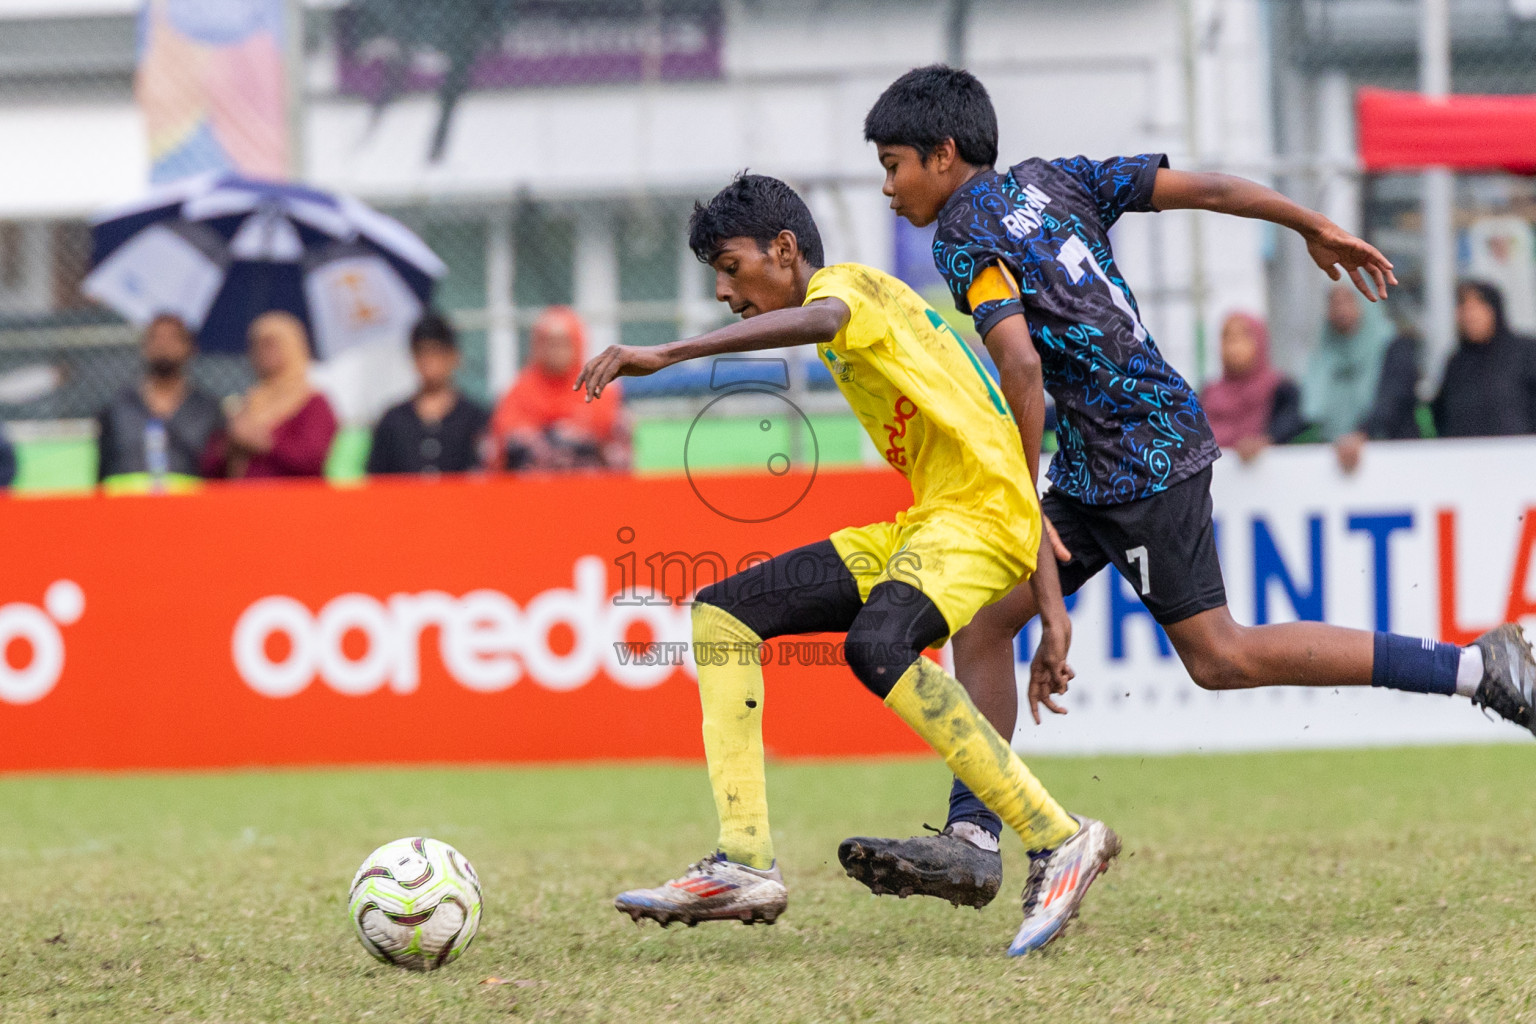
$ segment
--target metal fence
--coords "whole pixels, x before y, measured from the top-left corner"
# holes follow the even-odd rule
[[[1276,184],[1296,200],[1328,213],[1378,246],[1393,262],[1402,285],[1390,307],[1402,328],[1422,334],[1426,280],[1424,213],[1425,178],[1417,173],[1362,175],[1355,170],[1353,108],[1354,90],[1368,86],[1415,92],[1421,85],[1421,20],[1432,6],[1417,0],[1271,0]],[[1519,324],[1536,333],[1536,265],[1529,262],[1536,222],[1536,179],[1509,174],[1457,174],[1452,185],[1457,273],[1497,280],[1515,308],[1531,310]],[[1457,93],[1536,94],[1536,5],[1519,0],[1450,0],[1448,13],[1451,57],[1450,86]],[[1270,314],[1276,335],[1314,336],[1322,315],[1322,297],[1310,259],[1297,238],[1282,236],[1272,265]],[[1524,267],[1495,268],[1489,261],[1488,239],[1506,234],[1525,255]],[[1428,353],[1427,380],[1433,383],[1443,351]]]
[[[642,183],[622,193],[453,198],[428,194],[380,199],[377,204],[418,231],[449,266],[436,297],[464,331],[466,391],[489,402],[509,380],[526,352],[529,325],[546,304],[570,304],[588,319],[594,342],[657,343],[722,322],[707,276],[683,244],[691,193],[651,193]],[[314,97],[347,93],[384,110],[415,98],[434,99],[432,145],[440,148],[464,104],[490,90],[579,90],[597,82],[669,83],[718,76],[733,7],[719,0],[528,0],[424,4],[413,0],[353,0],[302,6],[302,55],[295,63],[299,115]],[[1243,169],[1274,180],[1299,200],[1328,210],[1355,209],[1362,229],[1394,258],[1405,286],[1398,308],[1413,322],[1422,284],[1419,179],[1411,174],[1361,178],[1353,169],[1349,124],[1351,91],[1362,84],[1414,88],[1417,62],[1418,0],[1269,0],[1259,4],[1272,29],[1273,166]],[[0,421],[84,419],[136,374],[135,331],[79,294],[91,254],[82,212],[0,221]],[[134,91],[134,17],[126,14],[12,20],[0,35],[0,104],[124,98]],[[1453,86],[1457,91],[1536,92],[1536,5],[1528,0],[1457,0],[1452,4]],[[1477,271],[1471,245],[1494,227],[1536,223],[1536,181],[1490,174],[1458,178],[1456,196],[1464,270]],[[1271,305],[1278,331],[1315,336],[1322,290],[1304,253],[1285,240],[1270,258]],[[199,378],[218,393],[233,393],[250,379],[239,357],[206,356],[198,363]],[[1195,46],[1219,30],[1226,0],[1179,1],[1168,12],[1187,7],[1195,21]],[[968,5],[951,3],[950,30]],[[1536,316],[1535,279],[1528,302]]]

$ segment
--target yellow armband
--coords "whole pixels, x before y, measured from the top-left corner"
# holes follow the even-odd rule
[[[985,302],[1004,301],[1019,298],[1020,290],[1005,265],[995,263],[984,268],[975,278],[967,292],[967,300],[972,311]]]

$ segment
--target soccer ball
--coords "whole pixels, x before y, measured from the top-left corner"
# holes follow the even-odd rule
[[[465,951],[477,932],[482,903],[480,883],[472,865],[452,847],[436,839],[417,837],[396,840],[375,850],[360,867],[351,885],[349,913],[362,945],[377,959],[407,969],[430,972],[451,962]]]

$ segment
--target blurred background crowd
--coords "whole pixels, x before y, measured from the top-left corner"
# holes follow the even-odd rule
[[[1127,217],[1114,229],[1118,257],[1162,352],[1198,385],[1220,443],[1259,467],[1270,445],[1326,442],[1350,472],[1379,440],[1536,434],[1536,158],[1490,137],[1487,159],[1372,155],[1363,97],[1371,90],[1536,102],[1536,0],[1033,0],[508,0],[423,4],[402,0],[0,0],[0,135],[21,158],[0,163],[0,483],[26,491],[173,490],[207,479],[404,474],[651,471],[751,464],[759,421],[775,416],[822,465],[879,462],[823,370],[803,353],[784,353],[797,418],[748,393],[716,408],[722,381],[694,367],[626,383],[621,400],[587,404],[570,387],[584,356],[609,343],[658,344],[728,319],[684,241],[687,211],[744,167],[785,177],[809,198],[832,260],[859,260],[897,273],[950,315],[929,256],[929,236],[890,215],[859,122],[870,101],[897,73],[932,60],[966,64],[988,84],[999,111],[1004,164],[1032,156],[1166,151],[1175,167],[1229,171],[1272,184],[1381,247],[1404,285],[1379,305],[1320,275],[1298,240],[1248,222],[1183,213]],[[691,423],[708,408],[713,429],[683,448]]]
[[[1248,312],[1227,314],[1220,333],[1220,374],[1200,395],[1219,443],[1251,462],[1272,444],[1331,443],[1346,473],[1357,466],[1367,441],[1435,437],[1488,437],[1536,434],[1536,341],[1510,330],[1502,291],[1486,282],[1464,281],[1456,292],[1457,344],[1433,398],[1421,403],[1421,342],[1351,287],[1336,286],[1298,381],[1274,368],[1266,321]],[[249,331],[250,388],[219,398],[192,381],[196,335],[174,314],[157,315],[142,333],[140,374],[109,401],[96,418],[97,478],[107,487],[172,487],[199,478],[322,477],[340,425],[331,403],[312,382],[310,345],[304,324],[292,314],[274,310],[256,317]],[[568,306],[550,306],[532,324],[528,362],[492,410],[464,392],[457,380],[463,363],[457,331],[447,316],[429,311],[409,329],[408,348],[417,379],[413,395],[386,410],[371,428],[365,462],[367,475],[542,471],[626,471],[632,466],[631,435],[620,382],[606,402],[588,403],[573,386],[587,349],[585,324]],[[0,454],[0,474],[14,474],[14,454]]]
[[[156,314],[142,333],[140,371],[95,417],[97,481],[110,490],[174,490],[203,478],[323,477],[341,425],[332,403],[313,380],[311,345],[305,324],[290,312],[269,310],[255,317],[249,329],[249,368],[253,383],[242,391],[219,397],[195,381],[196,334],[175,314]],[[529,361],[493,410],[464,393],[457,380],[463,362],[456,328],[444,314],[428,312],[411,325],[406,345],[417,381],[412,395],[384,411],[369,431],[364,472],[371,475],[489,472],[627,470],[630,463],[629,429],[618,386],[607,403],[590,404],[573,388],[586,346],[584,324],[569,307],[553,306],[543,310],[532,326]]]

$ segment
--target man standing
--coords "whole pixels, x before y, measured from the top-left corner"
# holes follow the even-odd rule
[[[162,490],[198,476],[199,455],[223,419],[218,400],[190,383],[187,372],[195,353],[195,339],[181,318],[163,313],[152,320],[144,332],[141,349],[144,374],[136,386],[124,389],[98,415],[98,481],[112,488]]]

